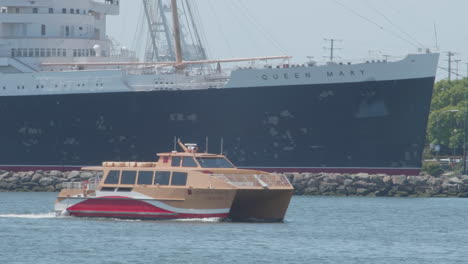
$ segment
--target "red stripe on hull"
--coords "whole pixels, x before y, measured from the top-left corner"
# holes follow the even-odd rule
[[[101,197],[107,199],[101,199],[95,198],[86,200],[68,208],[69,211],[88,211],[111,212],[127,212],[150,213],[173,214],[174,212],[162,209],[146,202],[138,200],[125,197]]]
[[[216,214],[193,214],[179,213],[166,210],[140,200],[124,197],[102,197],[103,199],[95,198],[86,200],[75,205],[71,206],[67,209],[71,216],[86,217],[120,218],[143,219],[177,219],[200,218],[227,218],[228,213]]]
[[[159,220],[178,219],[191,219],[212,218],[217,218],[226,219],[228,216],[228,214],[187,214],[165,215],[151,215],[129,214],[117,214],[119,213],[111,214],[104,214],[98,212],[94,213],[70,213],[71,216],[82,217],[88,217],[111,218],[120,218],[131,219],[156,220],[161,219]]]

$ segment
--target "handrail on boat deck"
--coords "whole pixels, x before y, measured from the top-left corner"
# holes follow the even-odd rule
[[[81,182],[66,182],[62,183],[63,190],[64,189],[80,189],[93,190],[91,191],[96,190],[99,185],[100,181],[85,181]]]
[[[267,174],[212,174],[211,176],[224,181],[234,186],[242,187],[240,186],[259,187],[267,188],[270,187],[288,187],[292,186],[288,179],[285,175]]]

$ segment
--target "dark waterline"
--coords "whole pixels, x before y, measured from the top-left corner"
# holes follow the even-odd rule
[[[284,223],[265,224],[253,223],[230,223],[210,221],[130,221],[95,219],[55,218],[52,212],[55,193],[0,193],[0,263],[203,263],[466,263],[468,259],[468,199],[406,198],[295,197],[294,196]]]

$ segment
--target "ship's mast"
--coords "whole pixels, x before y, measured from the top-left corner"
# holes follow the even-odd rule
[[[177,0],[171,0],[172,10],[172,14],[174,30],[175,51],[176,53],[176,65],[181,66],[183,61],[182,56],[182,51],[180,33],[180,26],[179,21],[177,4]]]
[[[148,24],[149,38],[150,43],[148,44],[146,53],[147,58],[145,59],[152,62],[157,61],[159,62],[164,61],[174,61],[175,57],[173,49],[172,39],[168,21],[167,22],[166,11],[170,9],[165,5],[162,4],[163,0],[142,0],[144,8],[146,19]],[[167,51],[163,50],[167,47]]]

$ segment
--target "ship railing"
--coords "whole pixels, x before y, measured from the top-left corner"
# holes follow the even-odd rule
[[[215,89],[224,88],[227,82],[224,81],[220,82],[216,82],[211,82],[189,83],[185,83],[179,82],[181,83],[160,84],[154,85],[156,84],[145,84],[131,85],[134,89],[139,90],[151,90],[155,91],[160,90],[167,90],[171,91],[178,90],[186,90],[209,89]]]
[[[224,181],[234,186],[241,187],[260,187],[264,188],[275,187],[290,187],[291,185],[287,177],[283,175],[277,174],[212,174],[212,176],[216,178]]]
[[[84,181],[82,182],[66,182],[62,183],[63,190],[64,189],[77,189],[96,190],[100,182],[98,181]]]

